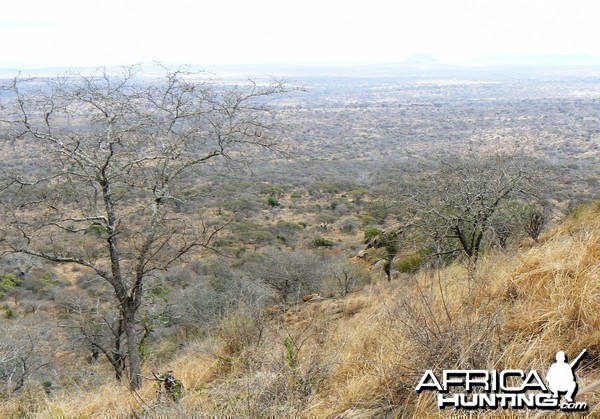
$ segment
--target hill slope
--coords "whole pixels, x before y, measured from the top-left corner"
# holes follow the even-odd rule
[[[477,274],[471,277],[460,264],[404,277],[391,283],[375,283],[361,291],[339,299],[316,299],[289,307],[273,307],[261,315],[242,309],[229,314],[216,337],[197,341],[180,350],[176,357],[160,365],[148,366],[145,374],[148,379],[140,394],[132,394],[116,384],[102,386],[94,391],[57,390],[50,396],[30,391],[0,407],[0,416],[7,417],[29,412],[41,417],[58,416],[101,416],[218,414],[240,417],[274,416],[360,417],[452,415],[452,409],[439,410],[432,392],[415,393],[415,388],[425,369],[536,369],[545,375],[557,351],[564,351],[573,357],[585,348],[588,352],[577,370],[579,389],[577,400],[586,400],[591,417],[600,414],[600,211],[600,202],[578,208],[564,223],[544,235],[538,243],[525,243],[511,254],[490,253],[483,257]],[[171,369],[187,389],[181,401],[156,403],[155,388],[150,369],[163,372]],[[514,412],[535,417],[536,411]],[[500,411],[482,412],[481,416],[496,414]]]

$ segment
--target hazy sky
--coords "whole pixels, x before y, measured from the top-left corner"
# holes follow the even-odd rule
[[[444,60],[465,60],[479,55],[584,54],[600,57],[600,0],[332,0],[110,0],[5,0],[2,5],[0,17],[0,67],[119,65],[156,60],[179,64],[286,63],[337,64],[400,62],[413,54],[429,54]]]

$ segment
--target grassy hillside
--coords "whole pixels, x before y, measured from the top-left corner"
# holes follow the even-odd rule
[[[600,416],[600,202],[577,208],[566,221],[542,235],[538,243],[524,241],[517,250],[509,253],[489,253],[482,257],[478,271],[470,275],[462,265],[452,265],[439,270],[406,275],[390,283],[378,282],[343,298],[317,298],[297,305],[269,307],[264,313],[257,313],[242,306],[229,313],[212,337],[199,339],[177,350],[176,355],[153,365],[146,365],[144,388],[134,395],[125,387],[110,382],[92,391],[72,386],[47,393],[33,386],[0,406],[0,417],[15,417],[30,413],[35,417],[92,417],[144,415],[232,415],[238,417],[313,415],[318,417],[449,416],[457,412],[438,410],[431,392],[417,394],[414,389],[425,369],[536,369],[545,375],[558,350],[574,356],[586,348],[588,353],[577,370],[579,389],[577,399],[588,402],[590,417]],[[170,370],[183,382],[186,390],[181,400],[157,402],[152,371],[163,372]],[[512,412],[536,418],[536,412]],[[503,412],[499,410],[479,414],[493,416]]]

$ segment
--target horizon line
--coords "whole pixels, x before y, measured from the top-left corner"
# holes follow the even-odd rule
[[[172,60],[153,60],[130,63],[110,64],[90,64],[28,63],[0,62],[0,71],[46,70],[63,69],[91,69],[128,67],[137,65],[144,66],[150,66],[155,63],[171,66],[244,68],[257,68],[270,66],[292,68],[328,68],[335,69],[386,66],[448,66],[468,67],[479,66],[526,66],[537,65],[570,66],[600,65],[600,56],[582,53],[564,54],[483,54],[467,59],[446,59],[438,58],[434,54],[420,53],[415,53],[402,60],[371,62],[250,62],[228,63],[224,62],[200,63],[184,62],[178,63]]]

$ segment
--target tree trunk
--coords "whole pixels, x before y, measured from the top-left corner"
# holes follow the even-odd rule
[[[393,255],[386,257],[386,261],[384,265],[384,270],[386,274],[388,282],[391,282],[392,278],[392,264],[394,259],[394,255]]]
[[[128,356],[129,378],[129,383],[132,390],[140,389],[142,385],[141,368],[141,361],[139,351],[139,345],[136,330],[135,317],[137,309],[133,301],[128,299],[123,304],[123,320],[127,343]]]
[[[123,330],[123,326],[122,313],[120,317],[122,318],[118,319],[117,328],[115,335],[114,346],[113,350],[114,352],[112,359],[109,358],[115,370],[116,379],[121,382],[125,368],[125,357],[123,351],[122,342]]]

